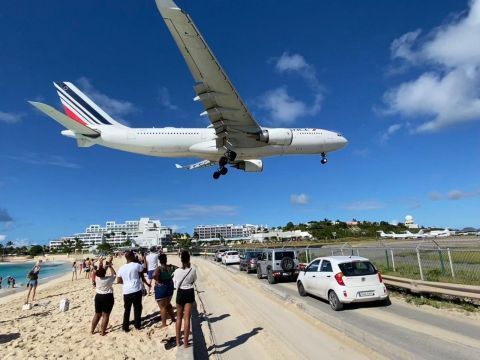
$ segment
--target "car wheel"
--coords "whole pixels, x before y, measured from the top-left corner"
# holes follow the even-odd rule
[[[339,300],[335,292],[336,291],[331,290],[328,295],[328,297],[329,303],[332,309],[336,311],[339,311],[343,309],[343,305]]]
[[[258,279],[262,279],[263,278],[262,274],[261,269],[260,267],[257,267],[257,277]]]
[[[274,277],[271,269],[270,268],[267,272],[267,277],[269,285],[270,284],[275,284],[276,282],[276,281],[275,277]]]
[[[307,293],[304,288],[303,284],[299,281],[297,284],[297,288],[298,288],[299,295],[303,297],[307,295]]]
[[[388,297],[382,300],[383,307],[384,306],[389,306],[391,305],[391,301],[389,297]]]

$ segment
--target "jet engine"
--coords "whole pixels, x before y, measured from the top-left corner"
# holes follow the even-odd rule
[[[281,128],[277,128],[275,129],[262,129],[262,131],[257,134],[257,139],[258,141],[266,143],[270,145],[274,145],[287,146],[291,144],[293,139],[293,135],[291,129]]]
[[[258,160],[255,159],[251,160],[245,160],[237,162],[234,166],[236,168],[242,170],[246,172],[262,172],[263,168],[263,164],[262,160]]]

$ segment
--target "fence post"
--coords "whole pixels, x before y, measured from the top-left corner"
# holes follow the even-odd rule
[[[393,249],[390,250],[392,262],[393,271],[396,272],[394,257],[394,254]]]
[[[332,247],[331,252],[332,256],[334,256],[334,251]]]
[[[309,249],[307,247],[306,251],[306,255],[307,263],[310,263]]]
[[[455,278],[455,272],[454,274],[453,264],[451,256],[451,253],[449,248],[447,248],[447,252],[449,261],[450,267],[452,278]]]
[[[442,250],[438,249],[440,250],[438,250],[439,256],[441,267],[442,274],[443,273],[445,273],[445,267],[442,254]]]
[[[418,266],[419,264],[420,277],[423,282],[424,279],[422,267],[420,253],[419,249],[417,247],[416,252],[417,252]]]
[[[388,251],[386,248],[385,251],[386,261],[387,269],[390,269],[389,259],[388,255]]]
[[[357,256],[360,256],[358,247],[357,250]]]

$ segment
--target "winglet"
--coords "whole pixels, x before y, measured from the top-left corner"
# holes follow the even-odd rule
[[[177,169],[181,169],[184,167],[178,164],[175,164],[175,166]]]

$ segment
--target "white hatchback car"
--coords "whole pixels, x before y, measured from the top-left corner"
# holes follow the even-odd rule
[[[355,256],[332,256],[318,258],[309,263],[305,270],[300,273],[297,280],[297,285],[298,291],[301,296],[305,296],[311,294],[328,300],[333,310],[337,311],[342,309],[344,303],[379,301],[383,301],[386,306],[390,303],[388,292],[382,278],[381,274],[367,258]]]
[[[222,263],[226,265],[233,264],[238,264],[240,263],[240,259],[239,254],[237,251],[226,251],[223,256],[222,259]]]

